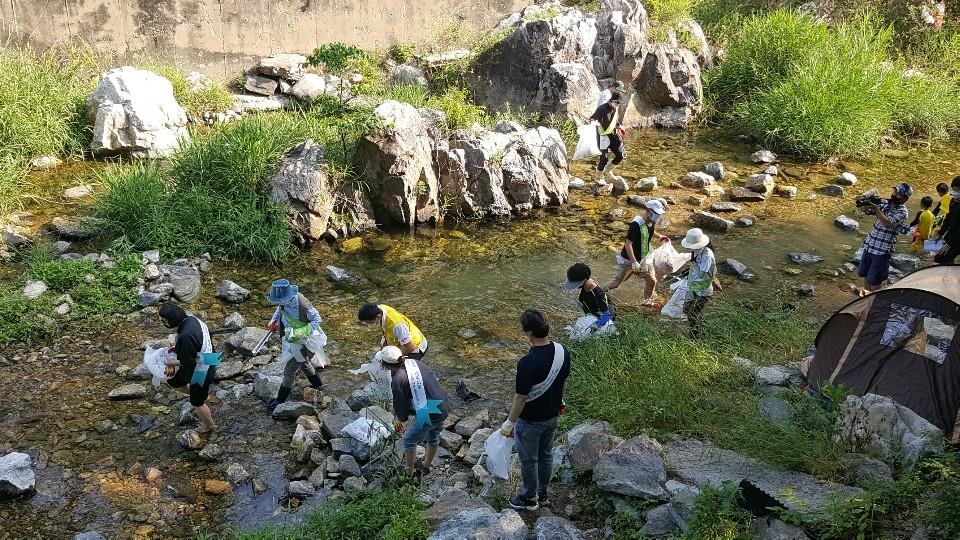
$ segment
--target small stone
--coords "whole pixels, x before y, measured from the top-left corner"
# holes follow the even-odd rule
[[[215,295],[216,297],[229,303],[241,303],[248,299],[251,293],[252,292],[229,280],[223,280],[217,286]]]
[[[148,467],[143,470],[143,476],[144,480],[150,483],[154,483],[161,478],[162,474],[160,470],[156,468],[152,467]]]
[[[226,470],[226,474],[232,483],[237,484],[241,484],[250,480],[251,476],[247,470],[241,465],[237,463],[231,463]]]
[[[52,251],[54,256],[59,256],[70,251],[72,245],[70,242],[63,240],[59,240],[54,242],[52,246]]]
[[[841,266],[841,270],[846,273],[852,272],[856,270],[857,270],[857,266],[851,263],[843,263]]]
[[[700,206],[704,204],[707,199],[707,195],[697,194],[691,194],[688,198],[688,203],[694,206]]]
[[[720,197],[724,195],[726,191],[723,187],[715,184],[711,185],[705,186],[699,190],[701,194],[703,194],[709,197]]]
[[[216,444],[208,444],[199,452],[199,456],[204,459],[212,461],[216,461],[220,459],[224,453],[222,448]]]
[[[775,165],[771,165],[764,169],[763,173],[766,174],[773,176],[778,176],[780,171],[779,172],[779,168]]]
[[[315,487],[308,481],[298,481],[289,482],[288,488],[288,492],[291,496],[308,497],[316,493]]]
[[[121,400],[138,399],[147,396],[147,391],[146,387],[140,384],[133,383],[120,386],[110,391],[107,396],[109,400]]]
[[[715,161],[707,163],[703,166],[703,171],[710,175],[716,180],[722,180],[725,176],[725,169],[722,163],[718,161]]]
[[[316,415],[316,409],[314,405],[301,401],[288,401],[278,405],[271,414],[274,419],[283,419],[294,420],[303,415]]]
[[[586,183],[583,179],[579,178],[574,178],[569,181],[569,189],[576,190],[581,190],[585,188]]]
[[[736,212],[742,211],[743,207],[741,205],[731,202],[720,202],[710,205],[710,211],[715,213]]]
[[[640,192],[650,192],[656,190],[658,186],[658,181],[657,177],[647,177],[639,180],[635,185],[635,189]]]
[[[753,226],[754,222],[753,218],[745,216],[741,216],[735,220],[735,226],[742,228],[747,228]]]
[[[837,197],[841,197],[844,193],[844,187],[834,184],[828,184],[830,185],[823,186],[820,190],[822,194],[829,196]]]
[[[695,211],[693,218],[693,222],[695,226],[707,231],[722,232],[726,232],[734,227],[734,223],[721,217],[708,212],[699,211]]]
[[[361,491],[366,487],[367,481],[362,477],[355,477],[347,477],[343,482],[343,488],[346,493]]]
[[[38,156],[30,160],[29,165],[30,168],[38,170],[42,170],[55,167],[61,164],[63,161],[54,155],[48,154],[44,155]]]
[[[86,197],[92,193],[92,187],[88,185],[82,185],[66,189],[63,193],[63,197],[67,199],[76,199]]]
[[[780,185],[775,185],[775,191],[776,195],[785,198],[791,199],[796,197],[798,193],[798,189],[796,186]]]
[[[755,274],[750,271],[746,265],[732,258],[727,258],[722,268],[727,273],[735,276],[744,281],[751,282],[755,280]]]
[[[462,338],[467,339],[471,339],[477,336],[477,331],[472,329],[466,328],[462,328],[457,334]]]
[[[199,449],[203,447],[203,440],[198,432],[193,429],[188,429],[177,435],[176,440],[182,447],[193,450]]]
[[[64,303],[57,306],[54,310],[54,315],[58,317],[64,317],[69,314],[71,310],[71,306],[67,303]]]
[[[773,176],[766,174],[756,174],[748,177],[745,183],[744,188],[745,188],[758,193],[768,194],[772,192],[775,182]]]
[[[921,260],[917,257],[904,254],[895,254],[891,256],[890,265],[901,272],[912,272],[918,270],[921,264]]]
[[[680,182],[683,187],[698,189],[706,187],[715,183],[715,178],[711,175],[704,172],[695,171],[693,172],[689,172],[680,177]]]
[[[157,265],[152,263],[148,263],[144,268],[143,275],[144,280],[149,281],[153,281],[158,279],[162,277],[162,273]]]
[[[783,273],[790,275],[799,275],[803,272],[800,269],[796,268],[785,268]]]
[[[450,451],[456,453],[463,445],[464,441],[463,437],[456,433],[446,430],[442,430],[440,436],[440,445]]]
[[[760,193],[743,187],[733,187],[730,192],[730,200],[737,202],[761,202],[766,200],[766,197],[764,193]]]
[[[595,182],[592,191],[594,195],[599,196],[608,196],[613,194],[614,188],[613,184],[611,184],[604,182]]]
[[[35,281],[27,281],[23,288],[21,290],[21,294],[26,298],[32,300],[39,298],[48,288],[46,284],[42,281],[37,280]]]
[[[357,284],[360,281],[358,277],[352,275],[342,268],[331,265],[325,267],[328,280],[334,283],[350,285],[349,284]]]
[[[847,231],[857,231],[859,228],[859,222],[855,220],[844,215],[838,215],[834,220],[834,225],[842,230]]]
[[[269,486],[262,480],[258,478],[252,480],[252,485],[254,493],[258,495],[264,493],[269,490]]]
[[[160,255],[158,250],[150,250],[142,252],[142,256],[145,264],[158,264],[160,261]]]
[[[858,180],[857,176],[852,173],[848,172],[842,172],[834,181],[834,183],[843,186],[852,186],[856,184]]]
[[[355,458],[351,455],[347,454],[342,454],[338,461],[339,469],[341,474],[346,477],[353,476],[362,476],[360,468]]]
[[[222,480],[206,480],[204,483],[204,491],[209,494],[216,495],[223,495],[232,491],[232,487],[230,483]]]
[[[792,252],[787,254],[787,256],[792,262],[803,265],[813,264],[823,262],[823,257],[807,252]]]
[[[772,163],[777,161],[777,155],[772,152],[768,150],[761,150],[751,154],[750,158],[752,162],[757,163]]]
[[[613,186],[612,193],[613,196],[617,196],[621,195],[625,193],[629,190],[629,185],[624,178],[615,175],[611,184]]]
[[[238,312],[232,312],[223,320],[223,327],[231,329],[238,330],[244,326],[245,320],[243,316]]]

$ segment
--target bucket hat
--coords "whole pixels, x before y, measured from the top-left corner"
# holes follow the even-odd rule
[[[710,238],[699,228],[692,228],[687,231],[685,238],[681,241],[681,245],[685,248],[693,250],[701,249],[709,244]]]
[[[276,304],[282,304],[287,302],[297,296],[298,292],[298,287],[289,283],[289,281],[285,279],[277,279],[272,283],[270,292],[267,298],[268,302]]]

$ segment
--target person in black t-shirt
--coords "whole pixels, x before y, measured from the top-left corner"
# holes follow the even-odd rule
[[[669,242],[669,237],[655,232],[656,224],[666,212],[664,204],[658,200],[650,200],[645,203],[642,211],[629,225],[627,236],[623,248],[616,258],[618,266],[616,276],[604,287],[608,291],[612,291],[620,286],[626,280],[635,275],[644,282],[643,305],[652,305],[657,280],[655,270],[651,265],[641,262],[647,257],[654,247],[651,240],[656,240],[661,244]]]
[[[508,417],[501,426],[500,433],[505,436],[513,436],[521,465],[522,482],[519,493],[509,500],[511,508],[531,511],[548,504],[547,491],[552,473],[552,456],[553,440],[562,406],[566,380],[570,370],[570,355],[566,349],[548,338],[549,326],[545,315],[538,310],[528,309],[521,316],[522,329],[532,345],[529,351],[518,363],[513,403]]]
[[[176,369],[176,374],[167,381],[170,386],[181,392],[188,394],[190,403],[203,425],[197,432],[204,434],[212,432],[216,427],[211,411],[205,402],[208,396],[210,385],[215,377],[216,366],[209,367],[202,384],[193,383],[192,379],[198,363],[198,357],[203,347],[205,333],[197,316],[189,316],[181,307],[174,304],[165,304],[160,307],[158,315],[165,327],[177,330],[175,345],[170,351],[175,353],[175,358],[171,358],[166,361],[167,369]]]
[[[589,266],[583,263],[576,263],[568,268],[566,282],[562,285],[564,289],[569,291],[580,290],[578,298],[581,308],[585,314],[597,316],[597,320],[591,327],[591,333],[603,327],[608,323],[616,319],[616,309],[612,300],[605,291],[591,276],[591,270]]]
[[[606,137],[608,144],[601,149],[600,159],[596,169],[595,180],[599,180],[602,175],[610,181],[614,180],[613,170],[624,158],[624,147],[622,135],[617,118],[618,114],[618,108],[621,104],[622,96],[621,91],[613,91],[609,100],[605,103],[599,105],[589,120],[598,122],[597,131],[598,143]],[[614,156],[612,160],[608,162],[607,151],[613,152]]]

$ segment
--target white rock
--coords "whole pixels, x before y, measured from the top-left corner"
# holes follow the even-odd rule
[[[91,194],[93,190],[92,186],[86,185],[81,185],[66,189],[63,193],[63,197],[69,199],[76,199],[85,197]]]
[[[40,297],[48,288],[46,284],[42,281],[36,280],[38,281],[27,281],[21,291],[22,295],[26,298],[32,300]]]
[[[55,167],[61,164],[62,162],[59,158],[53,155],[44,155],[33,158],[29,163],[29,167],[33,169],[41,170]]]
[[[835,183],[842,186],[852,186],[857,183],[858,179],[857,176],[852,173],[848,172],[843,172],[835,178]]]
[[[326,93],[327,82],[322,76],[312,73],[305,73],[292,87],[290,94],[300,100],[308,101]]]
[[[897,461],[902,460],[909,464],[916,463],[925,453],[941,451],[943,447],[943,432],[935,426],[908,408],[898,404],[891,397],[872,394],[861,396],[848,396],[845,402],[841,405],[835,440],[852,445],[866,453],[886,460]]]
[[[12,452],[0,457],[0,498],[17,496],[35,489],[36,480],[30,456],[24,453]]]
[[[755,163],[772,163],[778,160],[777,155],[772,152],[768,150],[762,150],[752,153],[750,159]]]
[[[658,181],[657,177],[648,177],[642,178],[635,184],[635,190],[642,192],[648,192],[656,190],[658,186]]]

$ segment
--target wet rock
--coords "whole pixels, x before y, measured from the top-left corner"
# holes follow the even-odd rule
[[[847,231],[857,231],[859,228],[859,222],[855,220],[844,215],[838,215],[834,220],[834,225],[842,230]]]
[[[202,448],[204,444],[203,439],[197,431],[193,429],[187,429],[176,436],[176,441],[183,447],[187,449],[196,450]]]
[[[145,397],[147,394],[147,388],[141,384],[132,383],[120,386],[110,391],[107,396],[109,400],[122,400],[137,399]]]
[[[215,297],[229,303],[241,303],[247,300],[251,293],[249,290],[244,288],[232,281],[228,280],[222,280],[216,288]]]
[[[721,217],[708,212],[700,211],[695,211],[692,220],[695,226],[707,231],[716,232],[727,232],[734,227],[734,223]]]
[[[308,497],[314,495],[316,490],[310,482],[306,481],[294,481],[289,483],[288,490],[289,495],[300,497]]]
[[[361,491],[366,488],[367,481],[364,477],[354,476],[344,479],[343,483],[343,487],[344,491],[348,493]]]
[[[689,172],[680,177],[680,182],[684,187],[697,189],[698,188],[703,188],[706,186],[712,185],[715,181],[714,177],[704,172],[694,171],[693,172]]]
[[[708,174],[716,180],[722,180],[725,176],[725,169],[722,163],[717,161],[706,163],[703,167],[703,171]]]
[[[745,188],[758,193],[768,194],[772,192],[775,182],[773,176],[766,174],[755,174],[750,176],[749,176],[745,182],[744,188]]]
[[[710,212],[720,213],[729,212],[737,212],[742,211],[743,207],[741,205],[731,202],[720,202],[710,205]]]
[[[46,284],[42,281],[37,280],[35,281],[27,281],[21,290],[22,297],[32,300],[39,298],[48,288]]]
[[[187,114],[175,99],[171,83],[165,78],[148,71],[125,66],[107,71],[102,75],[97,87],[86,99],[87,111],[94,124],[90,148],[96,154],[112,155],[123,154],[138,158],[166,158],[177,152],[182,142],[189,141],[190,135],[186,128]]]
[[[666,494],[661,484],[666,481],[666,471],[662,455],[662,448],[659,442],[644,435],[641,435],[627,441],[615,449],[603,454],[593,471],[594,480],[600,489],[629,496],[650,497],[659,497]]]
[[[204,491],[209,494],[216,495],[224,495],[232,491],[232,486],[229,482],[218,480],[209,479],[204,481]]]
[[[74,536],[72,540],[107,540],[103,535],[96,531],[86,531],[88,532],[79,533]]]
[[[77,241],[89,240],[97,233],[91,227],[79,220],[61,217],[54,217],[48,227],[60,238],[64,240]]]
[[[905,254],[893,254],[890,259],[890,266],[891,266],[902,272],[912,272],[918,270],[921,264],[921,260],[917,257]]]
[[[869,393],[863,396],[850,395],[841,406],[834,439],[843,444],[848,444],[864,453],[890,462],[901,460],[909,465],[916,463],[924,454],[941,451],[943,447],[943,432],[931,423],[908,408],[897,403],[892,398]]]
[[[808,265],[823,262],[823,257],[807,252],[792,252],[787,254],[787,257],[794,263],[802,265]]]
[[[820,192],[825,195],[830,196],[837,197],[841,197],[844,193],[844,187],[834,184],[830,184],[820,188]]]
[[[726,259],[721,267],[721,270],[730,275],[732,275],[744,281],[751,282],[755,280],[755,274],[749,270],[749,268],[744,264],[732,258]]]
[[[494,513],[492,509],[487,507],[482,507],[462,511],[454,517],[443,523],[427,540],[497,539],[502,540],[526,540],[529,532],[523,520],[517,512],[506,507],[501,513]]]
[[[261,59],[256,66],[257,73],[267,76],[295,80],[299,78],[303,69],[307,63],[307,59],[304,55],[292,53],[279,53]]]
[[[359,278],[349,273],[344,269],[331,265],[325,267],[328,280],[334,283],[349,285],[356,284],[360,281]]]
[[[573,523],[561,517],[553,516],[544,516],[537,519],[533,531],[531,538],[537,540],[583,540],[583,534]]]
[[[269,332],[265,329],[257,327],[245,327],[233,334],[228,338],[227,343],[233,350],[242,355],[247,356],[253,356],[253,349]]]
[[[159,268],[164,275],[166,279],[173,287],[172,295],[178,300],[182,302],[189,302],[195,299],[200,293],[200,276],[199,271],[191,267],[174,265],[159,265]]]
[[[17,452],[11,452],[0,457],[0,499],[19,496],[34,491],[36,486],[36,477],[32,467],[32,460],[28,454]]]
[[[32,242],[29,237],[28,237],[10,226],[3,227],[3,238],[5,243],[12,248],[19,249],[29,246]]]
[[[811,284],[801,284],[795,288],[799,297],[811,297],[815,296],[816,292],[815,287]]]
[[[272,414],[272,418],[278,419],[294,420],[303,415],[316,415],[316,409],[314,405],[301,401],[288,401],[277,405]]]
[[[751,154],[750,158],[752,162],[757,163],[772,163],[777,162],[778,158],[776,154],[768,150],[761,150]]]
[[[798,193],[798,189],[796,186],[776,185],[775,188],[775,193],[779,196],[785,198],[791,199],[796,197]]]
[[[245,483],[251,479],[250,473],[239,463],[230,463],[226,469],[226,474],[232,483],[237,484]]]
[[[751,531],[754,538],[758,540],[809,540],[809,537],[802,528],[788,524],[776,518],[769,516],[757,518],[753,523]]]
[[[766,197],[764,193],[759,193],[749,189],[741,187],[733,187],[730,191],[730,200],[737,202],[761,202],[766,200]]]
[[[768,421],[781,426],[786,426],[790,424],[793,414],[793,409],[791,405],[779,398],[771,396],[765,396],[759,400],[759,407],[762,414]]]
[[[347,454],[342,454],[339,458],[338,462],[340,474],[345,477],[356,476],[362,476],[360,468],[354,456]]]
[[[658,181],[657,177],[648,177],[642,178],[635,184],[635,190],[642,192],[651,192],[657,189],[658,185]]]
[[[597,422],[589,422],[576,426],[567,433],[567,454],[571,467],[580,470],[593,470],[602,456],[607,452],[619,446],[624,440],[616,435],[609,423],[602,421]]]
[[[665,537],[678,530],[679,528],[673,518],[670,508],[670,504],[663,504],[648,511],[645,517],[645,523],[639,532],[648,537]]]
[[[489,436],[492,434],[493,430],[489,428],[481,428],[472,434],[468,441],[469,445],[468,450],[463,459],[467,463],[471,465],[477,464],[481,455],[485,452],[484,444]]]
[[[217,461],[223,457],[224,451],[219,445],[210,443],[203,447],[198,454],[202,458],[211,461]]]
[[[66,189],[62,194],[63,198],[70,199],[77,199],[85,197],[90,195],[93,191],[92,186],[86,185],[81,185]]]
[[[853,173],[848,172],[844,172],[838,175],[834,181],[835,184],[842,186],[852,186],[857,183],[858,179]]]

